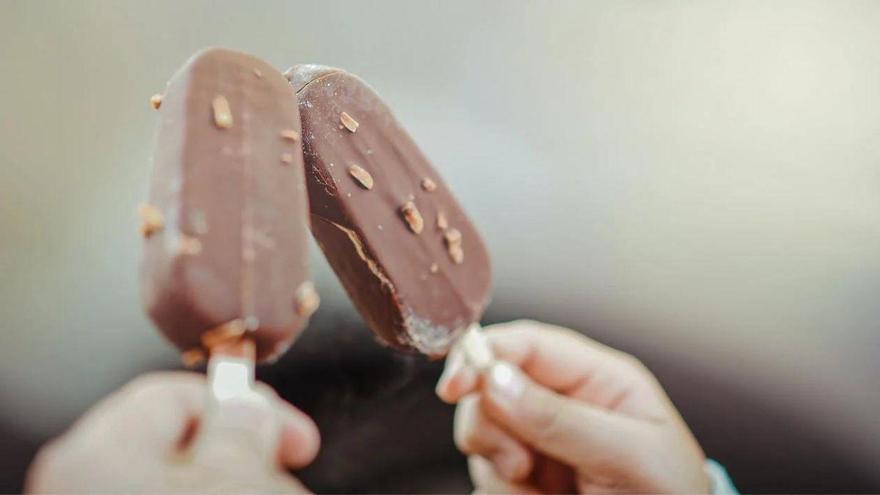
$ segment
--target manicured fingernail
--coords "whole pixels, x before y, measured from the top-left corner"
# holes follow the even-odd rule
[[[450,382],[462,369],[464,365],[463,359],[460,354],[454,353],[448,357],[443,371],[437,383],[435,390],[438,396],[445,399],[444,391],[446,393]]]
[[[498,398],[513,402],[517,401],[522,395],[525,388],[525,383],[521,374],[518,369],[507,363],[500,362],[493,365],[489,374],[489,384],[491,392]]]

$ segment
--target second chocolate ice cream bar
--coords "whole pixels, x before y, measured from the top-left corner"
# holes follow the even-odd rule
[[[362,79],[338,69],[313,65],[302,65],[291,68],[286,74],[297,93],[303,132],[303,146],[313,235],[360,312],[381,341],[398,348],[417,351],[431,355],[443,355],[459,333],[480,319],[490,297],[490,260],[480,235],[433,166],[376,93]]]

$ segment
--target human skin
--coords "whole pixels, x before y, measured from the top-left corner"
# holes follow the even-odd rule
[[[711,484],[703,468],[706,459],[699,445],[655,377],[636,358],[593,341],[572,330],[532,321],[519,321],[486,327],[485,333],[498,361],[487,370],[478,371],[468,366],[461,349],[452,350],[436,391],[445,402],[457,404],[454,432],[457,447],[468,456],[472,480],[478,492],[535,493],[708,493]]]
[[[238,408],[214,426],[204,427],[202,420],[207,400],[207,383],[203,375],[183,372],[160,372],[141,376],[95,405],[65,433],[42,448],[28,473],[26,489],[29,493],[302,493],[309,492],[287,469],[303,467],[313,460],[319,449],[320,441],[317,429],[310,418],[280,398],[266,385],[257,383],[257,392],[268,400],[247,408]],[[268,429],[259,426],[275,420],[279,428]],[[190,448],[197,441],[199,448]]]

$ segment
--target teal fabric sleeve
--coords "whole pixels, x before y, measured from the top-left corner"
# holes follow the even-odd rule
[[[722,465],[711,459],[707,459],[704,468],[712,483],[712,495],[739,495],[739,491],[735,487],[726,470]]]

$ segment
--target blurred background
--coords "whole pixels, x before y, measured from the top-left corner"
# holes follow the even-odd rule
[[[24,470],[41,442],[59,433],[96,400],[143,371],[179,367],[178,356],[141,312],[137,274],[140,246],[135,208],[146,196],[157,116],[147,100],[195,50],[215,44],[259,55],[283,70],[294,63],[315,62],[346,68],[368,80],[390,104],[480,226],[494,258],[494,298],[485,322],[528,317],[566,325],[639,356],[657,373],[710,456],[726,465],[740,489],[753,492],[880,491],[880,327],[880,3],[871,1],[420,2],[261,1],[1,1],[0,6],[0,455],[0,492],[19,491]],[[469,490],[464,461],[451,444],[452,410],[431,395],[441,364],[393,353],[375,343],[316,249],[312,262],[324,303],[300,341],[283,360],[259,372],[286,397],[315,416],[325,440],[319,461],[300,474],[311,488],[326,492],[463,492]]]

